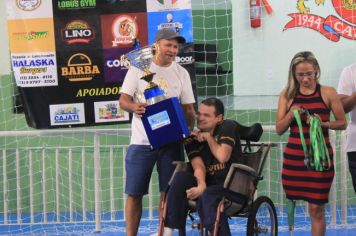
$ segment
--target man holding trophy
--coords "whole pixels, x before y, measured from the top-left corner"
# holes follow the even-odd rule
[[[125,192],[128,196],[127,198],[125,211],[126,223],[126,232],[129,236],[137,234],[142,212],[142,199],[144,195],[148,193],[149,184],[154,165],[157,164],[157,169],[159,181],[160,197],[160,204],[169,180],[174,170],[173,161],[184,161],[184,151],[182,141],[172,143],[153,149],[151,145],[141,118],[145,116],[145,112],[149,105],[153,103],[162,96],[171,98],[175,97],[179,99],[184,114],[185,120],[191,131],[194,127],[195,113],[193,105],[195,102],[189,73],[181,66],[175,62],[180,43],[185,43],[185,38],[179,35],[172,29],[162,29],[155,35],[155,45],[138,49],[139,57],[129,58],[130,62],[135,66],[131,66],[126,75],[120,94],[120,107],[125,110],[133,113],[132,124],[132,134],[130,144],[125,158],[126,180]],[[166,122],[166,118],[161,111],[158,118],[152,115],[152,129],[154,130],[171,123],[168,116],[168,122]],[[156,93],[164,90],[164,94],[160,94],[151,97],[152,92],[148,89],[157,85],[163,89],[153,90]],[[161,137],[163,141],[167,137]]]

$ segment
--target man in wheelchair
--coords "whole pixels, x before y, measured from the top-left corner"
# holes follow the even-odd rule
[[[199,131],[193,132],[193,136],[185,141],[185,146],[187,154],[193,172],[185,171],[176,172],[172,180],[167,194],[166,209],[166,215],[164,220],[165,232],[169,232],[169,228],[174,229],[180,229],[180,232],[184,231],[189,207],[188,200],[197,200],[196,207],[203,227],[207,230],[209,235],[213,234],[218,204],[224,195],[224,189],[223,184],[230,167],[237,159],[241,154],[241,146],[238,129],[238,123],[232,120],[224,120],[224,107],[222,102],[216,98],[209,98],[201,102],[197,116],[197,124]],[[227,219],[223,212],[220,219],[219,235],[231,235]]]

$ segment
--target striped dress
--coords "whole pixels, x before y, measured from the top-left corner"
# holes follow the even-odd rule
[[[328,202],[328,197],[334,175],[333,151],[331,146],[327,129],[322,129],[329,152],[331,163],[331,167],[323,172],[308,170],[304,163],[304,153],[300,138],[298,125],[294,119],[290,125],[290,134],[287,145],[284,150],[284,154],[282,174],[282,182],[284,190],[288,199],[297,200],[304,200],[311,203],[318,204],[323,204]],[[310,95],[304,95],[298,92],[291,105],[291,106],[296,105],[302,106],[309,111],[310,114],[318,114],[324,122],[329,121],[330,115],[330,110],[326,105],[322,99],[320,89],[320,85],[318,84],[314,93]],[[304,113],[301,117],[304,136],[308,148],[310,143],[309,136],[309,127],[306,123],[307,116]]]

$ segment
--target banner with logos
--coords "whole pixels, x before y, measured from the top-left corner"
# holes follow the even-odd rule
[[[195,79],[194,66],[192,21],[191,2],[186,0],[55,0],[51,1],[37,0],[6,0],[8,23],[8,33],[11,55],[11,65],[23,103],[27,122],[30,127],[41,129],[46,128],[86,126],[122,123],[127,123],[130,119],[129,114],[118,106],[119,92],[129,65],[121,56],[133,50],[133,39],[139,42],[142,47],[154,43],[154,36],[159,29],[166,27],[173,28],[187,39],[187,44],[182,47],[176,61],[186,68],[190,74],[195,92]]]

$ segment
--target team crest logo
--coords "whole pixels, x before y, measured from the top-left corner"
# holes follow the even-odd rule
[[[328,39],[335,42],[339,41],[341,37],[351,40],[356,40],[356,0],[332,0],[332,3],[337,13],[341,18],[335,15],[331,15],[324,17],[311,13],[311,9],[305,5],[306,0],[298,0],[297,5],[298,13],[292,13],[288,14],[292,19],[285,25],[284,30],[295,28],[308,28],[320,33]],[[325,3],[325,0],[314,0],[316,6],[319,7]]]
[[[356,0],[333,0],[332,2],[335,9],[338,14],[345,20],[352,24],[355,24],[356,26]]]
[[[32,11],[38,8],[41,4],[41,0],[17,0],[16,2],[18,7],[22,10],[27,11]]]
[[[112,25],[112,33],[114,37],[114,40],[112,41],[113,45],[113,47],[117,47],[117,46],[122,44],[124,45],[131,44],[133,39],[137,38],[138,32],[138,26],[136,21],[136,17],[134,18],[130,16],[126,15],[121,15],[115,19]]]
[[[104,102],[106,101],[102,102],[98,102],[94,104],[95,108],[96,116],[96,122],[107,122],[118,121],[129,120],[129,114],[119,107],[119,105],[117,101],[109,102]]]

